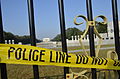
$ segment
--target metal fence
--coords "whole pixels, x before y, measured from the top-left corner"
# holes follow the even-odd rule
[[[114,30],[115,46],[115,51],[116,51],[118,55],[118,59],[120,59],[120,49],[119,34],[119,30],[118,17],[117,4],[117,0],[111,0],[112,4],[112,5],[111,9],[112,7],[113,17]],[[58,0],[59,11],[60,25],[61,34],[62,42],[62,50],[63,52],[67,52],[66,36],[65,31],[65,19],[64,15],[65,17],[64,12],[64,3],[63,1],[65,0]],[[32,46],[36,46],[36,39],[35,41],[36,37],[35,31],[34,16],[34,12],[33,1],[35,0],[27,0],[28,5],[29,21],[29,29],[30,33],[31,43]],[[89,37],[90,43],[89,41],[90,47],[90,56],[95,56],[95,52],[94,37],[94,27],[90,27],[89,30]],[[92,6],[92,0],[86,0],[87,12],[87,16],[89,21],[93,21]],[[0,4],[0,43],[4,43],[3,29],[2,14],[1,5],[1,1]],[[5,63],[1,63],[0,65],[1,79],[7,79],[7,74],[6,65]],[[38,79],[40,78],[39,75],[38,67],[37,65],[33,65],[33,67],[34,79]],[[94,68],[91,69],[92,75],[92,79],[97,79],[96,69]],[[68,67],[64,67],[64,78],[65,78],[67,73],[69,73],[69,69]],[[120,76],[120,72],[118,69],[118,73]]]

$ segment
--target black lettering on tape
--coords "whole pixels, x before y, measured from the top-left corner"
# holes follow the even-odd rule
[[[102,65],[104,61],[102,58],[97,58],[99,59],[98,64],[98,65]]]
[[[93,59],[92,64],[96,65],[97,63],[97,58],[92,57],[94,58]]]
[[[80,64],[82,61],[82,56],[81,55],[77,55],[76,53],[77,59],[76,60],[76,64]]]
[[[58,52],[56,52],[56,64],[58,61]]]
[[[21,58],[21,56],[22,48],[17,48],[17,50],[15,52],[15,58],[18,60],[22,59]]]
[[[114,62],[113,66],[120,66],[120,61],[113,60]]]
[[[118,62],[114,60],[114,62],[113,66],[117,66],[118,64]]]
[[[39,53],[39,51],[38,50],[34,50],[33,53],[32,57],[33,61],[38,61],[38,55],[34,55],[37,53]]]
[[[60,56],[59,58],[59,62],[60,64],[62,59],[62,63],[64,63],[65,55],[63,51],[63,53],[59,52]]]
[[[104,59],[105,61],[104,65],[105,65],[109,62],[108,61],[105,57]]]
[[[69,58],[71,58],[71,56],[67,54],[66,55],[66,63],[70,63],[72,62],[68,62]]]
[[[29,60],[26,58],[25,57],[26,47],[23,52],[23,60]]]
[[[14,52],[15,48],[14,47],[10,47],[10,49],[8,51],[8,59],[10,59],[10,53],[13,52]]]
[[[52,51],[50,51],[50,62],[56,62],[51,59],[53,59],[52,56]]]
[[[45,50],[41,50],[40,53],[40,60],[41,62],[45,62],[46,61],[42,59],[42,56],[46,54],[42,53],[46,51]]]
[[[77,59],[76,60],[76,64],[87,64],[88,62],[88,57],[83,55],[76,55]]]
[[[120,61],[118,65],[119,67],[120,65]]]
[[[30,49],[29,56],[29,61],[31,61],[32,55],[32,49]]]
[[[83,55],[82,54],[83,60],[83,64],[87,64],[88,62],[88,57]]]
[[[108,61],[107,59],[103,58],[96,57],[92,57],[93,59],[92,64],[95,65],[102,65],[102,64],[106,65]]]

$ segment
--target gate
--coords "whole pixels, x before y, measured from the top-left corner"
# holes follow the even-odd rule
[[[119,34],[119,30],[118,17],[117,4],[117,0],[111,0],[112,4],[113,19],[114,29],[115,46],[115,51],[116,51],[118,55],[118,59],[120,59],[120,49]],[[61,31],[62,45],[62,50],[63,52],[67,52],[66,36],[65,31],[65,20],[64,15],[65,17],[64,12],[64,5],[63,1],[65,0],[58,0],[59,10],[60,26]],[[36,46],[36,39],[35,41],[36,37],[35,30],[34,17],[34,13],[33,0],[27,0],[28,4],[29,21],[29,28],[30,34],[31,44],[32,46]],[[91,57],[95,57],[95,51],[94,36],[94,29],[93,25],[92,28],[90,25],[89,30],[89,39],[90,43],[89,41],[90,47],[90,55]],[[87,15],[88,21],[93,21],[92,6],[92,0],[86,0],[87,11]],[[4,43],[3,29],[2,18],[1,1],[0,3],[0,43]],[[7,79],[7,74],[6,65],[5,63],[1,63],[0,65],[1,79]],[[38,67],[37,65],[33,65],[33,67],[34,79],[38,79],[40,78],[39,75]],[[92,73],[92,79],[97,79],[97,74],[96,74],[97,72],[95,68],[92,68],[90,73]],[[69,67],[64,67],[64,78],[66,79],[66,74],[70,73],[69,72]],[[118,69],[118,73],[120,77],[120,72]]]

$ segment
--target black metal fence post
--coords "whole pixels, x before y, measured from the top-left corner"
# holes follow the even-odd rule
[[[0,43],[4,43],[3,28],[2,17],[1,2],[0,0],[0,2]],[[7,73],[6,64],[4,63],[0,63],[0,67],[1,79],[7,79]]]
[[[117,52],[118,56],[118,60],[120,60],[120,44],[119,33],[119,29],[118,16],[117,4],[117,0],[112,0],[112,6],[113,20],[114,31],[115,45],[115,51]],[[118,70],[119,78],[120,79],[120,70]]]
[[[32,46],[36,46],[36,39],[35,28],[34,17],[34,13],[33,0],[27,0],[28,2],[28,8],[29,20],[29,24],[30,32],[31,44]],[[37,65],[33,65],[34,79],[39,79],[39,70]]]
[[[94,39],[94,27],[90,26],[92,27],[89,27],[89,37],[90,51],[90,55],[91,57],[95,57],[95,52]],[[88,21],[93,21],[92,7],[92,3],[91,0],[86,0],[87,12]],[[91,69],[92,73],[92,79],[97,79],[96,69],[94,68]]]
[[[59,10],[60,23],[61,33],[62,47],[62,51],[67,53],[67,49],[66,38],[65,26],[65,22],[64,11],[64,5],[63,0],[58,0]],[[69,73],[69,67],[64,67],[64,75],[65,79],[66,79],[66,74]]]

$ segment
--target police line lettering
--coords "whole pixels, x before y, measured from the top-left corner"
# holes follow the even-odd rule
[[[7,44],[0,44],[0,63],[15,64],[20,64],[37,65],[50,65],[59,66],[74,67],[91,68],[108,69],[120,70],[120,61],[116,60],[114,60],[106,58],[92,57],[83,55],[73,54],[57,51],[56,51],[49,49],[43,48],[32,46],[23,45]]]
[[[45,62],[45,59],[42,58],[46,55],[44,54],[47,53],[45,54],[50,53],[50,58],[49,56],[50,60],[49,58],[50,62],[60,63],[64,63],[65,62],[66,63],[71,63],[69,62],[68,62],[68,58],[72,56],[66,55],[66,53],[56,52],[55,60],[53,60],[53,55],[54,53],[52,51],[46,52],[46,50],[35,50],[31,49],[27,51],[27,49],[25,48],[22,49],[22,48],[9,47],[11,48],[8,50],[8,59],[10,59],[12,55],[16,60],[23,60],[30,61],[34,61]]]

